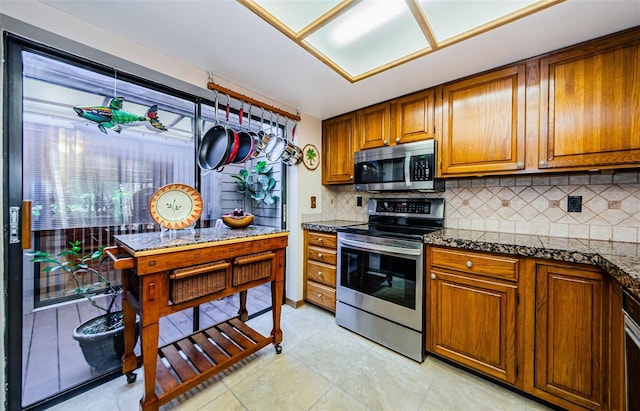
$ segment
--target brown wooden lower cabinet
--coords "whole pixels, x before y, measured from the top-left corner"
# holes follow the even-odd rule
[[[562,399],[589,409],[604,409],[606,338],[605,333],[606,309],[604,274],[595,268],[547,264],[536,264],[534,362],[534,385],[531,391],[539,397],[550,400]],[[567,407],[574,404],[559,404]]]
[[[429,322],[431,327],[429,347],[432,352],[461,363],[503,381],[515,384],[516,378],[516,285],[493,280],[479,279],[469,275],[432,269],[429,284],[431,289],[430,312]]]
[[[306,301],[335,312],[336,308],[336,275],[337,253],[337,234],[310,230],[304,230],[304,295]]]
[[[616,281],[609,278],[609,329],[604,333],[610,336],[608,351],[608,371],[606,375],[610,376],[608,387],[609,405],[611,410],[626,410],[625,374],[624,349],[624,318],[620,314],[622,310],[622,286]]]
[[[428,351],[484,374],[564,409],[575,410],[624,410],[623,329],[621,306],[621,286],[610,276],[594,266],[463,250],[452,248],[429,246],[427,256],[427,322],[426,345]]]

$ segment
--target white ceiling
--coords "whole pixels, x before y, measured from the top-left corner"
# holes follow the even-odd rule
[[[307,115],[323,119],[495,67],[627,28],[640,25],[640,0],[569,0],[473,38],[437,51],[400,66],[352,84],[259,17],[234,0],[164,0],[160,1],[138,0],[83,1],[73,0],[42,0],[42,2],[99,27],[204,71],[212,71],[215,78],[222,79],[296,109]]]

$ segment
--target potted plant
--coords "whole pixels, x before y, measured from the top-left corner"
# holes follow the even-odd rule
[[[258,161],[256,165],[248,170],[244,169],[240,170],[239,174],[230,176],[236,180],[238,187],[238,192],[255,200],[258,206],[263,203],[267,205],[274,205],[280,198],[272,193],[276,185],[276,179],[272,177],[273,166],[264,161]]]
[[[103,247],[83,255],[80,241],[69,241],[69,248],[62,251],[56,255],[43,251],[34,251],[27,254],[32,256],[31,262],[45,264],[44,272],[59,271],[64,272],[70,276],[75,286],[72,292],[83,296],[95,307],[105,313],[79,325],[73,332],[73,338],[78,341],[86,361],[92,367],[98,372],[102,372],[121,366],[121,358],[124,352],[124,332],[123,313],[118,303],[121,287],[112,285],[110,281],[106,280],[102,273]],[[97,279],[97,282],[87,282],[87,278]],[[93,267],[97,261],[98,269]],[[106,296],[104,300],[98,296]],[[138,330],[136,330],[136,340],[138,335]]]

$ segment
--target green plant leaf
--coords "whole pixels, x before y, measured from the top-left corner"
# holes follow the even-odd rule
[[[275,203],[275,199],[273,195],[269,194],[270,195],[265,196],[264,200],[265,204],[269,205],[273,205]]]
[[[268,187],[270,177],[266,175],[262,174],[258,176],[258,181],[266,190]]]
[[[255,169],[257,173],[262,173],[264,169],[267,164],[267,162],[265,161],[260,161],[256,164]]]

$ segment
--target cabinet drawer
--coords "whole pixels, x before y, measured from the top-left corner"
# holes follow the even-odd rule
[[[500,256],[489,254],[463,251],[452,249],[433,248],[431,255],[432,260],[431,264],[435,266],[457,270],[497,278],[513,280],[517,280],[518,276],[518,259],[506,256]]]
[[[312,281],[307,281],[307,290],[306,297],[307,301],[312,303],[326,308],[330,310],[335,312],[336,304],[336,293],[335,289]]]
[[[308,260],[320,261],[321,262],[332,265],[336,265],[337,258],[336,260],[337,251],[335,250],[323,248],[309,246],[307,250],[307,256]]]
[[[336,270],[335,266],[330,265],[310,260],[307,263],[307,278],[311,280],[329,285],[335,287],[336,283]]]
[[[312,246],[316,246],[330,248],[337,248],[337,238],[336,234],[321,233],[313,231],[309,231],[308,236],[308,244]]]

